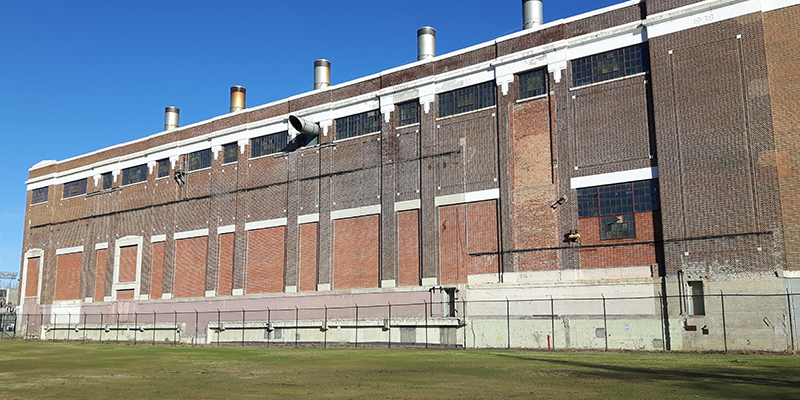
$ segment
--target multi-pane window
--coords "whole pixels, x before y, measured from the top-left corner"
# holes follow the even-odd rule
[[[82,179],[80,180],[73,181],[64,184],[64,191],[63,198],[67,198],[85,194],[87,186],[87,179]]]
[[[335,121],[336,127],[336,139],[342,139],[360,136],[380,131],[381,127],[380,116],[379,110],[375,110],[336,119]]]
[[[107,190],[112,188],[113,177],[111,172],[107,172],[102,174],[101,173],[102,190]]]
[[[157,176],[158,178],[165,177],[169,176],[170,167],[170,163],[169,159],[162,159],[157,161]]]
[[[35,204],[47,202],[48,198],[49,187],[43,187],[41,188],[37,188],[32,191],[32,197],[31,204]]]
[[[604,216],[600,218],[601,232],[601,240],[612,239],[635,238],[635,231],[634,214],[624,214],[622,215],[618,215]]]
[[[238,158],[238,154],[237,152],[238,146],[236,142],[232,143],[226,144],[223,147],[223,163],[230,163],[237,162]]]
[[[123,186],[140,182],[146,181],[148,169],[146,164],[128,168],[122,170],[122,181],[121,183]]]
[[[633,182],[577,189],[579,217],[586,217],[627,214],[635,212],[658,210],[658,201],[657,182],[653,180],[647,180]]]
[[[404,126],[419,123],[419,103],[417,99],[413,101],[406,102],[398,105],[399,117],[398,126]]]
[[[518,75],[519,79],[519,98],[522,99],[544,95],[546,92],[546,88],[547,76],[546,69],[543,68],[523,73]]]
[[[444,117],[489,107],[495,105],[495,82],[491,81],[439,94],[438,97],[439,103],[439,117]]]
[[[622,77],[628,76],[649,70],[647,43],[643,43],[637,45],[631,46],[577,59],[572,61],[572,86],[575,87]]]
[[[189,153],[188,157],[187,170],[192,171],[211,167],[211,158],[212,154],[211,149],[206,149],[198,151]]]
[[[251,139],[251,158],[254,158],[284,151],[286,149],[288,142],[288,130]]]

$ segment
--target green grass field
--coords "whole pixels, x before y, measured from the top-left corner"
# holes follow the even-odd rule
[[[633,399],[733,398],[783,399],[800,398],[800,357],[783,355],[619,353],[597,353],[485,350],[362,349],[159,347],[11,341],[0,341],[0,399],[36,398],[104,398],[127,399],[178,398],[359,398],[438,399],[454,398]]]

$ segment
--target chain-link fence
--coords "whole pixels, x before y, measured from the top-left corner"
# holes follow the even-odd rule
[[[420,303],[335,307],[256,309],[227,310],[80,314],[32,313],[3,315],[4,338],[22,337],[29,340],[78,341],[89,342],[207,346],[237,345],[346,346],[402,346],[480,348],[583,349],[607,350],[612,349],[661,351],[674,350],[707,351],[794,351],[797,347],[795,294],[758,295],[721,293],[695,298],[680,296],[563,298],[466,300],[424,301]]]

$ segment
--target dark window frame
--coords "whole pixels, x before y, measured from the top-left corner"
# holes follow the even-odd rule
[[[362,136],[382,131],[381,130],[381,114],[379,110],[371,110],[365,112],[335,119],[335,123],[336,127],[335,140],[339,140]]]
[[[212,152],[210,148],[193,152],[188,154],[186,162],[188,172],[196,171],[209,168],[211,167],[211,162]]]
[[[572,79],[572,88],[579,87],[634,75],[649,71],[649,59],[648,42],[642,43],[580,58],[571,61]]]
[[[601,240],[611,240],[632,238],[636,237],[634,214],[642,212],[655,211],[659,210],[658,179],[649,179],[583,188],[577,189],[578,217],[583,218],[598,217],[600,225]]]
[[[101,190],[108,190],[112,188],[113,184],[113,176],[112,172],[108,172],[101,174]]]
[[[529,71],[518,74],[519,86],[519,99],[533,98],[547,94],[548,78],[547,68],[539,68],[534,70]],[[531,83],[535,83],[540,82],[540,87],[531,87]]]
[[[121,186],[125,186],[143,182],[146,182],[147,180],[148,169],[147,164],[142,164],[137,166],[126,168],[122,170],[122,177]]]
[[[251,151],[251,159],[279,153],[285,152],[288,144],[288,131],[283,131],[275,133],[261,136],[250,139]]]
[[[229,164],[238,162],[238,144],[235,142],[229,143],[222,146],[222,152],[223,164]]]
[[[156,161],[156,177],[159,178],[169,177],[171,166],[170,159],[161,159]]]
[[[490,81],[438,94],[439,118],[448,117],[495,106],[496,104],[496,85],[495,81]]]
[[[87,179],[86,178],[65,183],[63,184],[64,190],[62,198],[70,198],[80,196],[86,194],[87,186]]]
[[[398,126],[402,127],[417,124],[420,122],[420,108],[419,99],[414,100],[398,104]]]
[[[39,204],[48,202],[49,192],[49,185],[41,188],[33,189],[32,192],[31,205]]]

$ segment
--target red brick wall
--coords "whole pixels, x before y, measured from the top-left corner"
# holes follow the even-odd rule
[[[217,294],[220,295],[232,295],[233,274],[234,252],[234,233],[220,234],[219,241],[219,274]]]
[[[371,288],[379,286],[379,215],[371,215],[359,217],[334,220],[334,242],[333,289]]]
[[[656,251],[654,245],[633,245],[627,246],[596,248],[584,248],[579,251],[581,268],[614,267],[639,266],[650,265],[656,263]],[[654,212],[642,212],[634,214],[635,238],[631,238],[607,240],[601,240],[600,217],[579,218],[579,231],[581,235],[581,245],[624,243],[655,240],[656,236],[654,225]]]
[[[276,227],[272,228],[248,231],[246,280],[245,293],[278,293],[284,291],[285,239],[285,227]]]
[[[136,270],[138,245],[134,245],[130,246],[121,247],[120,250],[119,273],[118,282],[132,282],[136,281]]]
[[[318,223],[308,223],[300,225],[300,258],[299,291],[316,291],[317,278],[316,274],[317,268],[318,236]]]
[[[498,271],[498,255],[470,256],[469,253],[488,252],[497,251],[497,221],[496,200],[478,202],[439,207],[440,223],[440,254],[441,284],[466,283],[468,275],[477,274],[494,273]]]
[[[56,283],[55,300],[75,300],[80,299],[81,266],[82,256],[82,252],[77,253],[57,255],[57,272]]]
[[[25,297],[36,297],[38,293],[39,277],[39,266],[41,258],[39,257],[28,259],[27,273],[26,280]]]
[[[419,241],[419,210],[409,210],[398,213],[398,286],[420,286],[420,264]]]
[[[175,261],[175,281],[173,297],[177,298],[188,297],[205,297],[205,276],[208,236],[193,238],[176,240]]]
[[[106,269],[108,258],[108,249],[101,249],[96,251],[96,267],[95,278],[94,301],[100,302],[104,300],[105,292]]]
[[[165,242],[160,242],[152,244],[152,269],[150,291],[150,299],[158,299],[162,297],[164,268],[164,264]]]
[[[119,300],[134,300],[134,298],[135,290],[131,289],[127,290],[121,290],[117,291],[116,295],[116,299]]]

